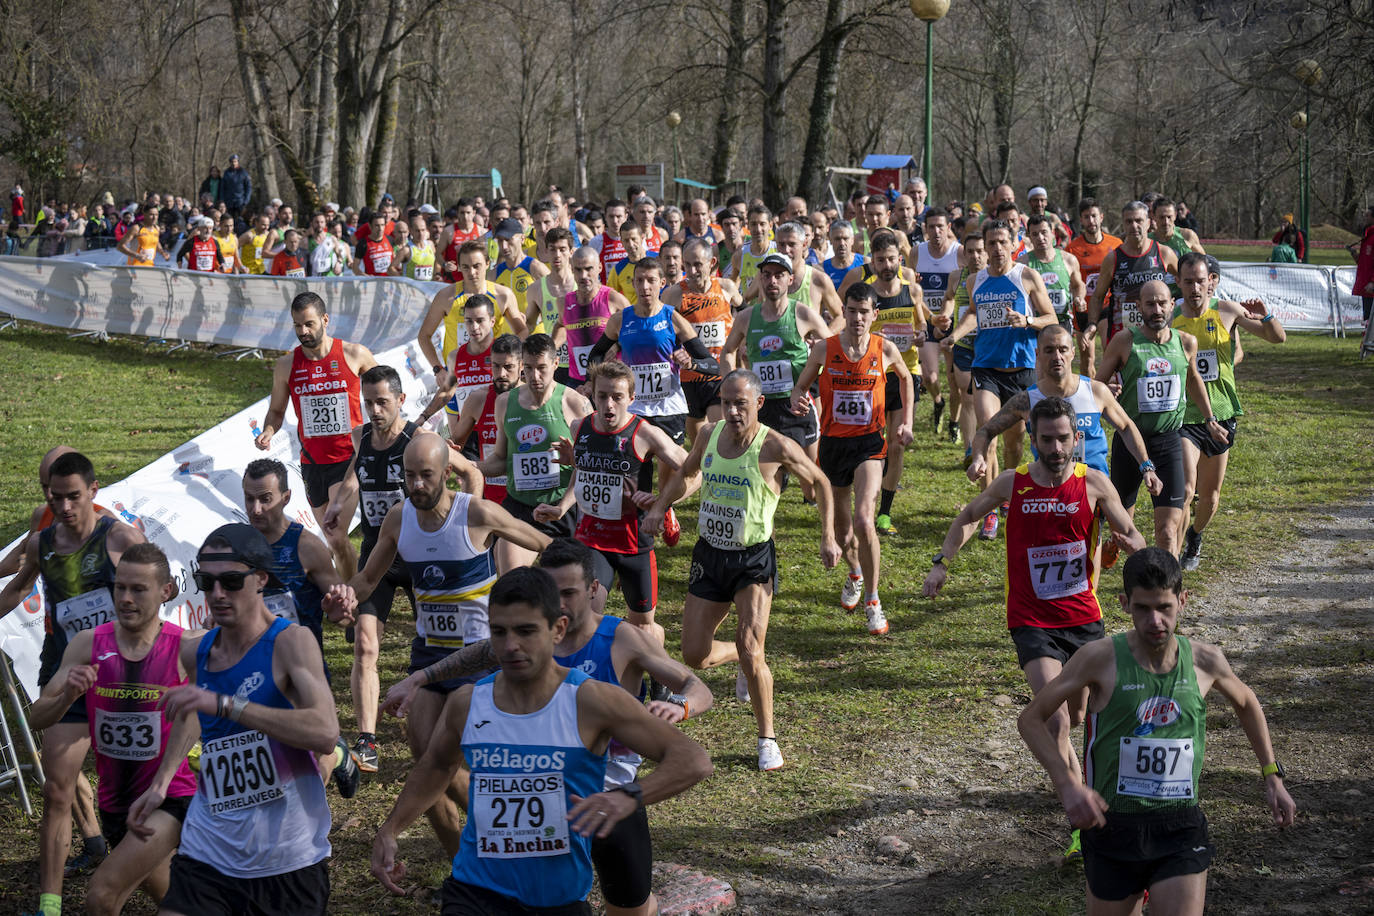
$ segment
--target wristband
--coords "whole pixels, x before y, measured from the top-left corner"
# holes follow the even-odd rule
[[[226,718],[226,705],[229,698],[227,694],[217,694],[216,699],[216,717],[222,719]]]
[[[1278,775],[1281,779],[1285,777],[1285,772],[1281,763],[1277,761],[1264,765],[1261,770],[1262,777],[1266,778],[1272,775]]]
[[[688,700],[686,696],[677,693],[669,695],[666,699],[666,702],[680,706],[683,710],[683,720],[688,719],[690,714]]]
[[[227,715],[230,720],[237,723],[241,721],[241,717],[249,701],[230,694],[227,698]]]
[[[1148,472],[1153,472],[1156,470],[1156,466],[1152,460],[1147,459],[1139,465],[1139,470],[1142,475]]]

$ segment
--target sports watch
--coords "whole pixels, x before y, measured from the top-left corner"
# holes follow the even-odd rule
[[[630,796],[639,806],[643,806],[643,795],[642,788],[637,781],[631,781],[615,787],[609,791],[615,791],[622,792]]]

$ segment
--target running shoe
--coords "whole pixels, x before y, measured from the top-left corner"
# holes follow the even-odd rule
[[[863,595],[864,580],[862,576],[849,573],[847,577],[841,593],[840,601],[842,608],[848,611],[853,611],[857,606]]]
[[[953,444],[958,444],[961,438],[961,434],[958,424],[952,419],[947,422],[947,434],[949,442]]]
[[[87,874],[94,871],[105,859],[105,855],[96,855],[83,851],[82,853],[69,859],[64,867],[64,877],[70,878]]]
[[[889,625],[882,608],[881,601],[874,597],[866,602],[866,612],[868,632],[872,635],[878,636],[887,634],[889,630]]]
[[[668,507],[664,515],[663,538],[665,544],[669,547],[674,547],[679,543],[681,532],[681,526],[672,507]]]
[[[979,534],[979,538],[985,540],[995,540],[999,525],[999,518],[997,512],[991,512],[985,517]]]
[[[1190,526],[1185,533],[1185,546],[1180,560],[1182,569],[1188,571],[1197,569],[1200,564],[1200,551],[1202,536]]]
[[[747,680],[742,671],[738,671],[735,686],[735,694],[736,698],[739,702],[747,704],[751,702],[751,697]]]
[[[973,460],[971,449],[971,446],[967,446],[962,461],[962,467],[967,471]]]
[[[775,738],[758,738],[758,766],[760,771],[766,772],[780,769],[785,763]]]
[[[670,688],[649,676],[648,681],[647,695],[650,700],[662,702],[666,702],[673,692]]]
[[[1063,851],[1062,856],[1064,863],[1082,859],[1080,829],[1074,829],[1071,833],[1070,843]]]
[[[940,421],[943,415],[947,401],[943,397],[938,400],[932,401],[933,413],[932,421],[934,434],[938,435],[940,427]]]
[[[875,522],[875,528],[878,534],[886,536],[894,535],[898,532],[892,522],[891,516],[887,514],[877,515]]]
[[[359,735],[353,748],[360,770],[365,773],[377,773],[379,757],[376,743],[372,740]]]
[[[361,779],[361,771],[357,755],[345,742],[341,736],[336,745],[343,754],[342,762],[335,767],[332,775],[341,797],[347,799],[356,795]]]
[[[1101,555],[1102,559],[1102,569],[1108,569],[1113,568],[1117,563],[1119,556],[1119,546],[1113,538],[1103,542]]]

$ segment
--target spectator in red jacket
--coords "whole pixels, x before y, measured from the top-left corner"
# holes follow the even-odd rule
[[[1354,294],[1362,297],[1363,321],[1368,324],[1374,304],[1374,207],[1368,207],[1361,216],[1361,241],[1349,244],[1348,249],[1356,259],[1356,274],[1352,289]]]

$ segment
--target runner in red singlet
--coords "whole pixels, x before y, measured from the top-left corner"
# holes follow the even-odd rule
[[[522,342],[516,335],[508,334],[495,339],[490,348],[490,384],[474,389],[464,403],[455,423],[451,417],[451,440],[473,461],[488,459],[495,451],[499,432],[494,413],[497,396],[513,389],[520,383],[522,364]],[[506,476],[486,476],[483,497],[499,504],[506,498]]]
[[[200,217],[195,221],[194,233],[186,242],[177,255],[177,266],[200,272],[220,272],[224,270],[224,260],[221,254],[219,245],[212,236],[214,221],[206,217]]]

